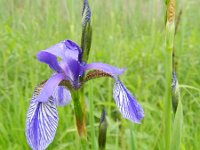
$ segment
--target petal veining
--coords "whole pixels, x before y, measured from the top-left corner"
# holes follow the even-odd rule
[[[57,106],[64,106],[68,104],[71,100],[72,99],[70,91],[63,86],[57,86],[54,92],[53,97],[55,98],[55,102]]]
[[[44,86],[37,98],[37,101],[40,102],[47,102],[50,97],[52,96],[55,89],[59,84],[65,77],[65,75],[61,73],[57,74],[51,75],[53,76],[49,78],[44,85]]]
[[[129,91],[119,80],[120,79],[115,79],[115,81],[113,91],[113,96],[117,105],[117,106],[123,117],[128,119],[133,122],[138,123],[140,123],[140,121],[144,116],[144,112],[141,106],[140,105]]]
[[[53,141],[56,131],[58,123],[58,116],[56,106],[53,97],[50,97],[46,103],[44,103],[36,101],[37,96],[41,89],[39,88],[41,87],[37,87],[34,92],[31,102],[30,101],[30,106],[27,113],[26,120],[26,128],[25,132],[27,141],[30,147],[34,150],[43,150],[47,148],[49,144]]]

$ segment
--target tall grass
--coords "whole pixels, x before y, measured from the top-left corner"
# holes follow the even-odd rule
[[[112,80],[108,79],[99,79],[92,82],[88,82],[85,88],[85,96],[88,100],[86,106],[87,117],[88,119],[91,111],[93,112],[94,120],[86,119],[94,124],[93,128],[87,121],[88,137],[88,146],[91,150],[97,143],[97,138],[94,140],[94,132],[96,137],[98,130],[99,119],[101,115],[102,106],[106,106],[108,124],[106,149],[140,149],[163,149],[163,137],[162,119],[164,87],[164,77],[165,73],[164,68],[164,30],[165,26],[163,17],[165,12],[163,6],[163,1],[159,0],[151,1],[113,0],[107,1],[91,0],[90,4],[93,14],[93,38],[91,50],[88,62],[96,61],[100,61],[121,67],[129,67],[121,79],[134,94],[145,110],[145,117],[141,125],[136,125],[131,123],[127,120],[122,119],[112,98]],[[31,96],[34,88],[39,82],[48,78],[51,73],[47,67],[36,60],[35,56],[38,50],[44,49],[62,40],[68,38],[80,44],[81,24],[81,11],[82,1],[76,0],[68,0],[50,1],[38,0],[34,1],[12,0],[0,0],[0,85],[0,149],[10,149],[14,150],[29,149],[24,134],[25,122],[25,118]],[[200,94],[200,80],[199,75],[200,71],[199,48],[200,30],[198,18],[200,17],[198,0],[185,1],[182,17],[176,37],[175,41],[178,66],[177,73],[180,85],[184,119],[180,149],[200,149],[199,138],[200,140],[200,104],[199,100]],[[81,149],[79,138],[76,129],[73,106],[73,102],[66,107],[59,108],[59,123],[55,139],[48,149]],[[88,95],[92,87],[93,92],[92,95]],[[92,97],[93,106],[89,105]]]

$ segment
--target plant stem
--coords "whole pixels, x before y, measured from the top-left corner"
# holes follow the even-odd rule
[[[81,91],[73,91],[72,93],[74,105],[75,114],[76,120],[76,124],[79,136],[80,136],[81,140],[80,139],[81,145],[81,149],[86,150],[87,150],[87,137],[85,125],[85,111],[84,94],[83,89],[79,90]]]
[[[172,81],[172,55],[174,43],[175,24],[175,16],[176,4],[176,0],[166,0],[166,8],[167,6],[166,13],[166,42],[165,61],[165,77],[166,81],[165,86],[165,91],[164,110],[164,130],[165,146],[165,150],[170,150],[171,146],[171,116],[172,98],[172,89],[171,85]]]
[[[74,107],[76,119],[76,123],[78,132],[80,137],[86,138],[86,134],[85,123],[85,114],[84,114],[82,106],[80,102],[80,95],[83,95],[78,92],[80,91],[73,91],[73,95]]]
[[[166,150],[170,150],[170,145],[171,129],[171,104],[172,106],[171,101],[172,101],[171,98],[171,88],[172,72],[172,52],[171,50],[167,48],[168,50],[166,51],[165,66],[166,80],[165,89],[165,93],[164,110],[164,117],[165,133],[165,148]]]

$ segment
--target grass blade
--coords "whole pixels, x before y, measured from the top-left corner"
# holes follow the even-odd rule
[[[178,107],[176,112],[173,126],[172,133],[171,149],[172,150],[179,150],[180,145],[181,141],[181,134],[183,122],[183,110],[181,100],[179,100]]]

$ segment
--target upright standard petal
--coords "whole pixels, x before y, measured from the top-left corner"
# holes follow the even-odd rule
[[[71,100],[72,98],[71,99],[71,95],[70,91],[63,86],[57,86],[54,92],[53,97],[55,98],[55,102],[57,106],[64,106],[68,104]]]
[[[64,40],[66,41],[62,41],[64,42],[67,49],[65,53],[66,58],[67,57],[70,57],[80,62],[83,60],[81,60],[82,56],[82,51],[80,47],[74,42],[70,40]]]
[[[79,83],[79,77],[82,73],[83,72],[82,69],[82,65],[81,67],[80,62],[70,57],[65,57],[65,58],[61,63],[60,61],[60,65],[64,72],[66,76],[67,81],[68,80],[70,80],[71,83],[74,88],[77,88]]]
[[[71,57],[77,60],[79,60],[81,57],[81,50],[79,46],[74,42],[70,40],[65,40],[51,47],[41,51],[42,52],[46,52],[50,54],[54,55],[63,59],[66,55]]]
[[[144,116],[144,112],[141,106],[140,105],[128,90],[119,80],[120,79],[115,79],[115,81],[113,91],[113,96],[117,105],[117,106],[123,117],[128,119],[133,122],[138,123],[140,123],[140,121]]]
[[[50,78],[47,80],[43,88],[37,98],[37,101],[40,102],[47,102],[50,97],[52,96],[55,89],[59,84],[65,77],[65,75],[61,73],[57,74],[55,74]]]
[[[83,70],[86,71],[91,69],[95,70],[99,70],[109,74],[113,76],[115,75],[119,75],[123,73],[125,69],[121,69],[110,65],[98,62],[94,63],[91,63],[84,66],[83,65]]]
[[[36,99],[42,87],[43,86],[37,86],[33,94],[32,100],[31,100],[29,109],[28,110],[26,120],[26,128],[25,132],[27,141],[30,147],[34,150],[43,150],[47,148],[49,144],[53,141],[56,131],[58,123],[58,116],[56,106],[53,98],[51,96],[46,103],[38,102]]]
[[[59,73],[63,71],[62,70],[58,63],[56,56],[53,55],[49,53],[44,51],[41,51],[37,53],[37,59],[42,62],[48,64],[50,68],[54,70]]]
[[[41,51],[43,52],[47,52],[53,55],[57,56],[61,58],[63,58],[65,54],[67,48],[66,47],[64,41],[61,42],[48,48],[44,50]]]

